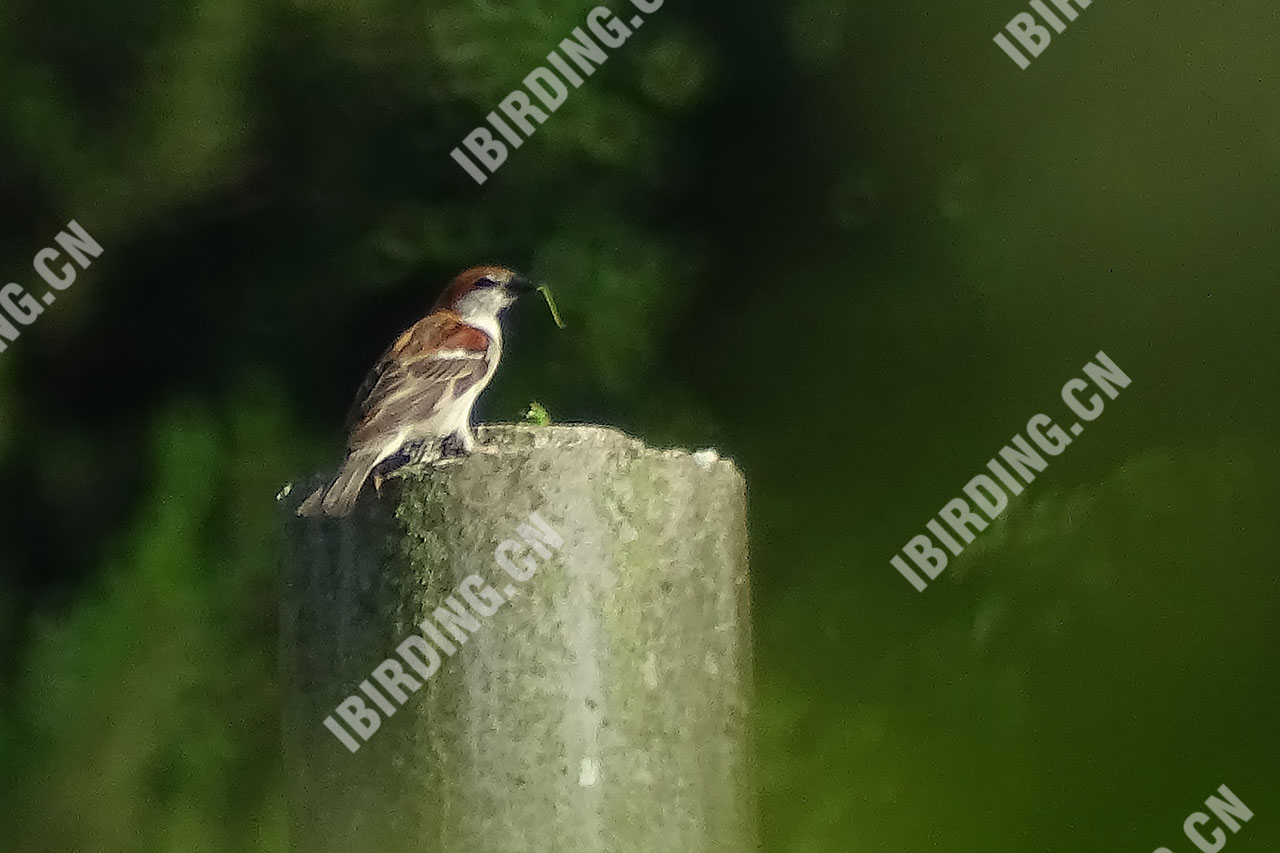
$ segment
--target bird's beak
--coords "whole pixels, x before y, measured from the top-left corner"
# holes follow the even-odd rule
[[[510,279],[508,283],[508,289],[518,294],[529,293],[534,291],[538,288],[533,282],[521,275],[517,274]]]
[[[516,275],[510,281],[508,286],[513,292],[520,293],[537,292],[541,294],[546,302],[554,321],[559,328],[566,328],[560,315],[547,285],[537,285],[520,275]]]

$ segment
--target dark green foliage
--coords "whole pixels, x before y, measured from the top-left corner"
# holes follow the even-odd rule
[[[714,445],[739,462],[750,488],[764,841],[774,851],[1065,851],[1186,849],[1180,822],[1223,781],[1257,812],[1229,853],[1277,850],[1276,514],[1280,212],[1275,12],[1260,0],[1155,17],[1142,5],[1097,4],[1021,74],[989,39],[1025,3],[876,7],[837,0],[665,6],[480,188],[448,154],[587,13],[592,3],[380,0],[5,0],[0,23],[0,278],[38,290],[30,258],[73,218],[104,246],[104,255],[0,356],[0,483],[6,498],[0,558],[0,847],[17,851],[284,851],[285,835],[275,654],[280,485],[337,462],[343,413],[366,367],[464,265],[502,261],[553,287],[569,328],[558,332],[540,304],[513,314],[503,372],[480,403],[483,419],[516,421],[535,397],[562,422],[601,421],[661,444]],[[1103,348],[1134,382],[933,587],[916,594],[888,561],[1034,412],[1062,413],[1057,389]]]

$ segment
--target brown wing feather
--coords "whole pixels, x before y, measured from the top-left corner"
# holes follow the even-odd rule
[[[349,448],[353,449],[368,442],[373,437],[395,429],[414,414],[429,412],[446,393],[460,394],[483,378],[488,370],[487,354],[490,342],[485,332],[462,322],[454,312],[440,311],[429,315],[402,334],[389,348],[363,382],[348,418],[350,433]],[[455,358],[439,357],[440,351],[459,351],[467,355]]]

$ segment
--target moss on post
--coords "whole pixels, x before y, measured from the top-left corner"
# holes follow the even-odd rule
[[[736,467],[709,454],[653,450],[614,430],[595,427],[482,427],[479,440],[495,449],[443,466],[407,472],[377,496],[367,494],[349,519],[291,519],[294,546],[282,610],[288,772],[295,848],[308,853],[335,850],[601,853],[605,851],[748,851],[756,848],[754,777],[748,721],[751,670],[744,482]],[[433,618],[469,575],[479,575],[504,601],[489,616],[462,605],[480,627],[443,638],[459,648],[399,704],[372,673],[387,659],[416,675],[396,648]],[[353,754],[322,722],[352,695],[381,721],[366,742],[342,725],[359,749]],[[394,710],[389,716],[359,684],[366,679]],[[534,513],[553,528],[548,535],[530,516]]]

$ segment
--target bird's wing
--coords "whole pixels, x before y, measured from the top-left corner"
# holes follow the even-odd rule
[[[402,334],[384,354],[361,386],[348,419],[350,433],[349,448],[360,446],[376,436],[395,431],[403,424],[427,417],[445,401],[456,398],[482,379],[489,370],[490,338],[484,331],[465,323],[454,312],[440,311],[429,315]]]

